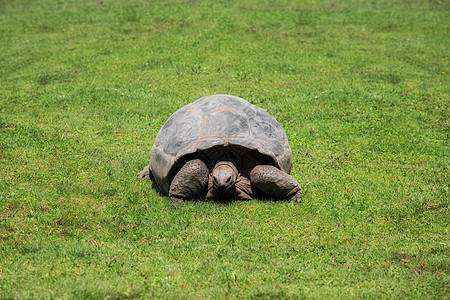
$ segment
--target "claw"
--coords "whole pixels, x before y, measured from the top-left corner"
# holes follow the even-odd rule
[[[300,190],[296,192],[293,196],[289,198],[289,201],[296,202],[300,203],[302,199],[302,191]]]
[[[153,178],[151,170],[150,170],[149,166],[146,166],[138,175],[139,178],[150,179],[152,179]]]

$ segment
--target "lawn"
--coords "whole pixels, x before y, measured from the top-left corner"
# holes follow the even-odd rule
[[[450,299],[449,212],[450,96],[450,1],[429,0],[368,1],[362,0],[315,1],[261,0],[198,1],[178,0],[127,1],[113,0],[32,0],[19,1],[1,0],[0,5],[0,215],[0,299],[113,299],[124,298],[215,299],[231,298],[258,299],[301,298],[316,299],[369,298]],[[293,153],[292,174],[303,188],[302,204],[258,199],[250,201],[174,203],[159,193],[153,183],[136,176],[149,161],[151,146],[161,126],[176,109],[210,93],[237,95],[270,112],[285,128]]]

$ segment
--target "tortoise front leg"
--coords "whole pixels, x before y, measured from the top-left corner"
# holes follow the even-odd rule
[[[201,198],[205,197],[207,189],[209,176],[209,172],[207,166],[199,159],[187,161],[175,176],[172,181],[169,190],[169,196],[172,200],[177,201],[181,201]]]
[[[276,197],[274,198],[288,199],[292,201],[300,202],[302,194],[301,188],[299,184],[295,178],[273,166],[269,165],[258,165],[251,170],[250,177],[251,184],[255,185],[257,188],[269,196]]]

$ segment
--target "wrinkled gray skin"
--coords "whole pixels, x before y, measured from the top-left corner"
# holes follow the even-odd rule
[[[292,158],[286,135],[280,124],[265,111],[238,97],[226,95],[215,95],[202,98],[182,108],[173,114],[160,130],[153,146],[150,163],[138,176],[145,178],[153,178],[161,191],[175,201],[181,201],[201,198],[226,199],[251,199],[257,197],[267,197],[285,199],[300,202],[302,193],[301,188],[296,179],[289,175]]]

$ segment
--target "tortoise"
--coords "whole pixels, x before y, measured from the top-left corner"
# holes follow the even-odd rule
[[[259,197],[266,197],[300,202],[302,193],[301,187],[295,178],[289,175],[292,163],[292,154],[285,131],[275,118],[263,109],[256,106],[237,96],[225,95],[212,95],[203,97],[179,109],[167,120],[158,133],[151,151],[150,164],[140,172],[139,177],[153,179],[162,193],[175,201],[184,201],[202,198],[223,199],[243,199],[248,200]]]

